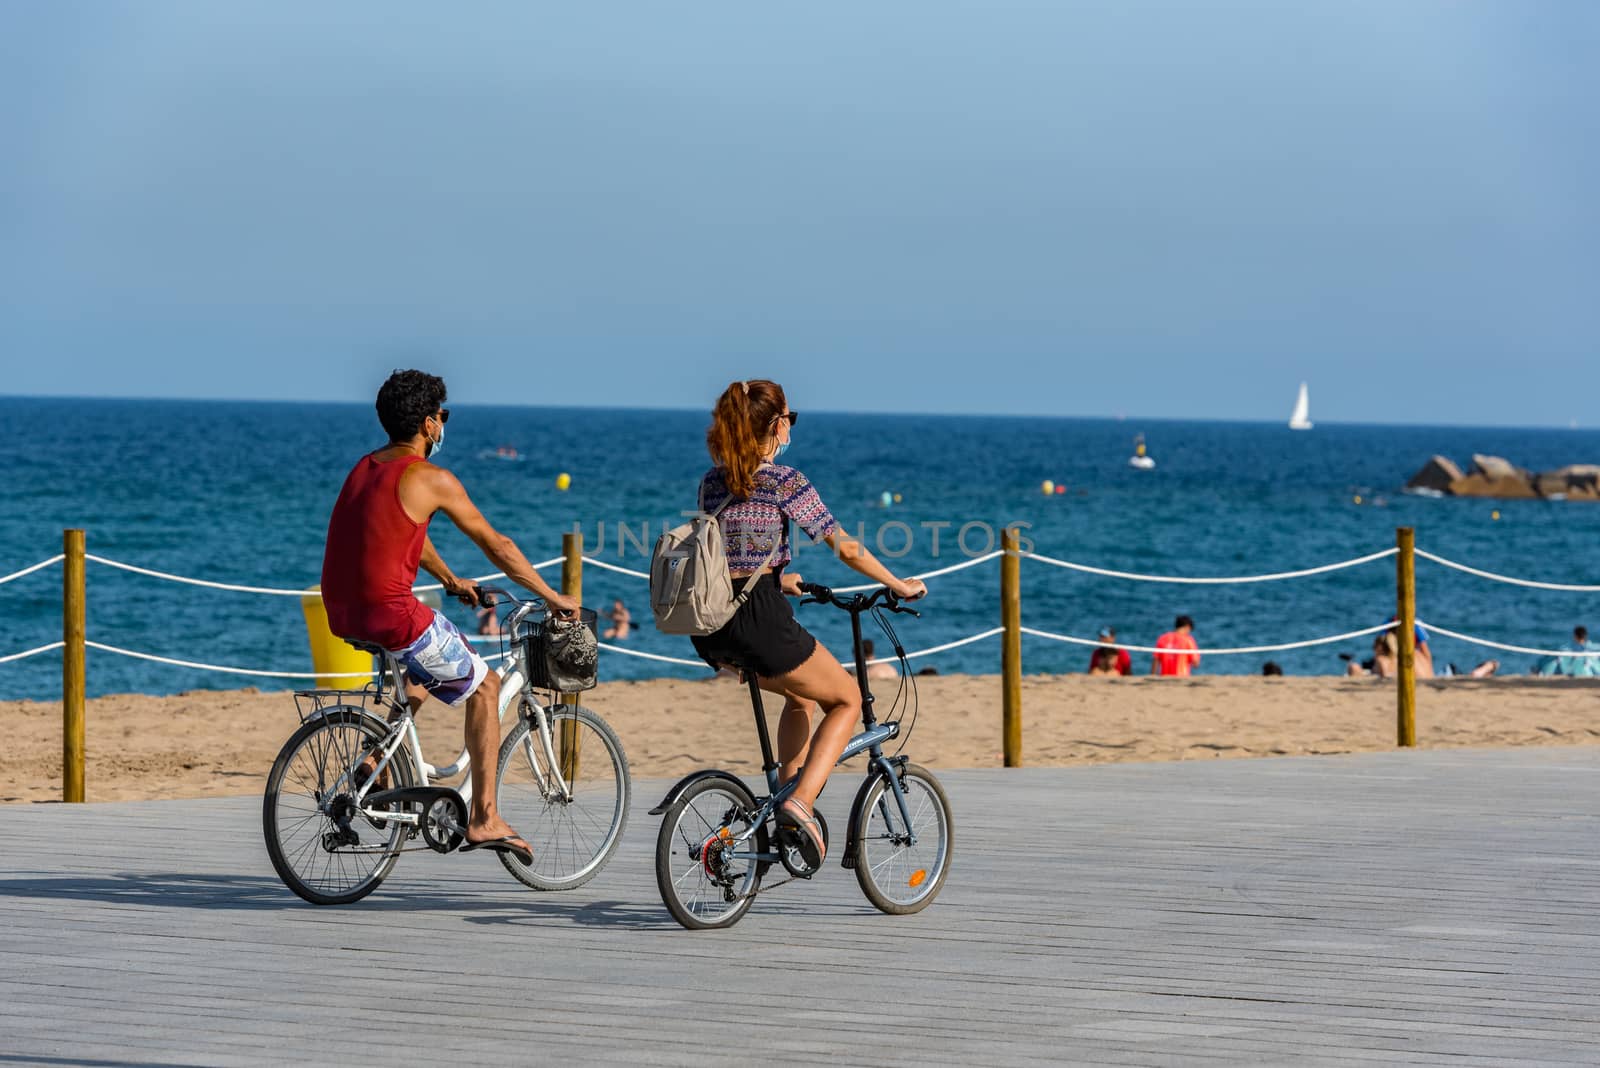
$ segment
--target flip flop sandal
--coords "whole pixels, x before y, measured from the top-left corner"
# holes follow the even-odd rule
[[[465,842],[458,850],[463,853],[481,850],[488,850],[497,853],[509,853],[528,867],[533,864],[533,855],[530,849],[523,845],[517,844],[518,838],[514,835],[509,835],[480,842]]]
[[[388,789],[390,781],[390,769],[386,766],[376,782],[372,782],[372,773],[377,767],[379,760],[378,753],[368,752],[361,761],[357,769],[358,782],[357,789],[372,783],[372,789],[379,790]]]
[[[817,870],[821,868],[826,855],[826,848],[818,822],[811,811],[802,807],[799,802],[789,799],[778,808],[778,821],[780,828],[797,830],[801,833],[794,843],[808,867]]]

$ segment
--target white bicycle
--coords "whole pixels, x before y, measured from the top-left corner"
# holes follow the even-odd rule
[[[263,830],[269,857],[285,885],[304,900],[318,905],[349,904],[373,892],[389,874],[401,853],[425,848],[448,854],[463,844],[471,793],[470,758],[464,750],[449,766],[438,767],[424,759],[398,660],[382,647],[350,643],[383,658],[376,680],[361,690],[305,690],[294,694],[303,724],[284,745],[271,768],[264,797]],[[496,670],[501,679],[500,720],[515,706],[516,723],[499,748],[496,796],[499,809],[534,850],[531,866],[508,853],[498,853],[504,867],[525,885],[538,890],[567,890],[586,884],[605,866],[620,842],[631,797],[629,771],[622,745],[611,727],[593,710],[573,704],[540,701],[539,693],[551,690],[543,640],[542,601],[520,601],[502,589],[482,589],[517,605],[503,626],[505,657]],[[459,789],[434,784],[464,772],[470,773]],[[584,609],[582,621],[592,627],[595,614]]]

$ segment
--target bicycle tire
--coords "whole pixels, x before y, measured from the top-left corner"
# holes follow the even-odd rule
[[[868,790],[859,811],[853,835],[857,850],[855,872],[859,884],[868,901],[885,914],[904,915],[919,912],[936,898],[948,875],[953,843],[953,825],[949,800],[937,778],[919,764],[907,763],[901,779],[918,842],[915,847],[893,841],[901,816],[892,796],[884,797],[890,782],[881,770]],[[874,854],[874,844],[884,847]]]
[[[547,707],[552,733],[558,739],[563,721],[578,725],[581,740],[588,731],[596,735],[607,760],[595,760],[595,746],[580,741],[579,782],[569,784],[575,794],[571,802],[550,799],[538,790],[531,766],[527,768],[529,783],[519,784],[515,758],[522,756],[521,764],[529,764],[522,742],[532,734],[532,757],[542,767],[546,760],[528,714],[519,715],[517,724],[502,743],[497,762],[496,801],[502,815],[533,848],[534,864],[526,865],[506,852],[498,857],[511,875],[530,888],[543,891],[570,890],[588,883],[604,868],[620,845],[631,802],[631,778],[625,753],[618,735],[596,712],[581,706],[561,705]],[[615,784],[607,788],[602,774],[594,790],[584,790],[583,769],[603,764],[609,766]],[[580,798],[595,797],[594,812],[585,813]]]
[[[691,931],[731,927],[749,911],[769,864],[751,863],[737,873],[737,886],[718,887],[705,869],[704,857],[695,851],[725,827],[739,826],[740,833],[749,826],[758,806],[753,794],[740,782],[721,777],[704,779],[690,786],[665,814],[658,835],[655,864],[658,888],[665,906],[678,923]],[[686,899],[681,884],[694,875],[694,885],[710,902],[720,898],[724,908],[719,911],[695,907],[703,896],[697,892]],[[751,838],[756,853],[768,851],[768,833],[763,823]],[[707,819],[701,808],[708,804],[715,818]],[[709,796],[720,793],[720,799]]]
[[[351,822],[358,837],[371,832],[375,838],[387,839],[383,853],[346,855],[377,857],[367,873],[337,891],[313,884],[313,875],[300,871],[322,856],[345,855],[318,843],[338,825],[322,807],[321,795],[333,768],[301,767],[296,776],[302,787],[312,786],[305,776],[315,770],[319,780],[309,803],[302,797],[297,827],[306,837],[290,836],[287,840],[279,817],[285,813],[285,781],[297,767],[296,759],[319,734],[326,735],[320,754],[311,755],[318,765],[326,765],[330,756],[337,765],[360,750],[355,747],[379,743],[387,736],[387,725],[354,706],[338,706],[300,726],[285,743],[274,762],[263,797],[263,833],[268,855],[278,876],[291,891],[309,903],[320,905],[350,904],[370,894],[389,874],[408,835],[408,825],[392,822],[383,827],[366,818]],[[415,769],[403,746],[387,767],[395,787],[416,786]]]

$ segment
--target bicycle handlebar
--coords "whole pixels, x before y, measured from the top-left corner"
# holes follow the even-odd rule
[[[495,607],[497,597],[518,606],[507,618],[504,628],[514,631],[515,627],[520,624],[533,612],[545,604],[539,599],[522,599],[503,587],[474,585],[478,606],[491,608]]]
[[[868,594],[857,594],[847,597],[841,597],[830,588],[816,583],[801,582],[799,586],[801,592],[807,595],[807,600],[802,600],[801,604],[810,603],[831,604],[853,613],[864,612],[881,603],[892,612],[907,614],[920,618],[920,612],[906,606],[901,599],[886,587],[880,587]]]

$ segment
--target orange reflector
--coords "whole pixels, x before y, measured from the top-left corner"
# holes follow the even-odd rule
[[[717,832],[717,836],[724,842],[731,840],[732,837],[731,832],[727,827],[723,827]]]
[[[915,888],[921,885],[927,877],[927,873],[926,869],[917,869],[911,876],[908,882],[909,887]]]

